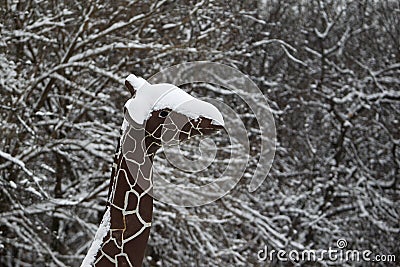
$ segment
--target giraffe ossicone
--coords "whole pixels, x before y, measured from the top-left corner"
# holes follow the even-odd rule
[[[171,84],[150,84],[144,79],[131,74],[126,78],[125,84],[133,97],[125,103],[124,121],[121,128],[121,135],[113,165],[106,209],[103,219],[81,267],[92,266],[141,266],[143,259],[151,227],[153,204],[153,191],[152,168],[153,159],[157,150],[164,145],[176,144],[196,135],[207,135],[223,128],[224,124],[223,116],[217,108],[211,104],[193,97],[176,86]]]

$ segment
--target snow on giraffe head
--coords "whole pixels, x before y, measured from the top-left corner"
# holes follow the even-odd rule
[[[193,97],[175,85],[166,83],[152,84],[141,78],[131,74],[125,79],[125,85],[133,96],[125,103],[126,115],[130,121],[143,126],[148,134],[153,137],[151,142],[155,142],[159,147],[161,144],[176,144],[177,142],[186,140],[195,135],[206,135],[223,128],[224,124],[223,116],[217,108],[211,104]]]

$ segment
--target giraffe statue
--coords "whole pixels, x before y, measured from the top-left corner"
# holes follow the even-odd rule
[[[151,84],[146,81],[131,74],[125,79],[125,84],[132,96],[126,103],[124,109],[124,119],[121,129],[121,137],[119,141],[113,165],[106,210],[99,228],[81,267],[94,266],[106,267],[111,266],[141,266],[144,257],[151,226],[153,206],[153,196],[152,163],[157,150],[164,145],[173,145],[197,135],[206,135],[223,128],[224,123],[222,115],[216,107],[208,103],[195,98],[172,84]]]

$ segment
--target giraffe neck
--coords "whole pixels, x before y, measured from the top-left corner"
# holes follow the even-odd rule
[[[153,207],[152,188],[152,166],[153,154],[149,154],[145,141],[143,128],[139,127],[135,129],[131,126],[126,126],[119,143],[116,154],[111,177],[107,209],[104,215],[103,220],[91,248],[92,252],[92,263],[87,266],[100,266],[102,267],[113,266],[141,266],[143,260],[150,231]],[[89,252],[85,259],[89,257],[87,262],[91,260]],[[93,260],[93,253],[95,256]]]

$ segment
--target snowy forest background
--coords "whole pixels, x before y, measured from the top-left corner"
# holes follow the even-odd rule
[[[277,147],[275,159],[268,177],[257,191],[249,194],[247,187],[254,166],[249,166],[242,180],[227,196],[211,204],[196,208],[180,208],[156,202],[154,219],[145,266],[261,266],[270,264],[257,262],[257,253],[265,244],[272,249],[327,249],[335,246],[337,238],[346,238],[349,249],[368,249],[377,254],[395,254],[399,258],[400,207],[399,203],[400,125],[400,9],[399,1],[299,1],[295,0],[239,1],[204,0],[200,1],[140,1],[118,0],[68,1],[6,0],[0,2],[0,135],[0,266],[78,266],[84,257],[104,212],[112,160],[122,120],[122,108],[129,95],[122,82],[130,72],[147,78],[166,67],[187,61],[204,60],[227,64],[240,70],[252,79],[269,99],[277,130]],[[209,86],[193,86],[191,94],[222,99],[239,112],[253,141],[252,152],[256,163],[258,127],[246,105],[238,105],[233,97]],[[174,169],[168,165],[162,170],[173,177]],[[195,175],[188,173],[184,179],[196,183]],[[319,266],[334,264],[324,260]],[[278,263],[289,267],[293,263]],[[317,263],[302,263],[308,267]]]

